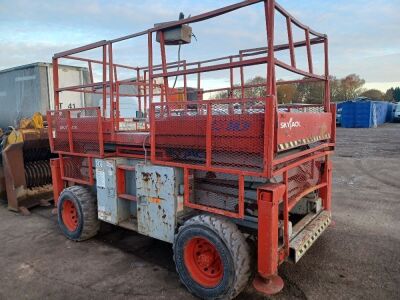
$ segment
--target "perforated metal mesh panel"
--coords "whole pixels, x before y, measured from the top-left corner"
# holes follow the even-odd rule
[[[99,110],[96,108],[81,108],[83,109],[67,110],[53,111],[49,113],[50,118],[52,133],[50,137],[53,142],[53,152],[59,152],[80,153],[97,155],[101,155],[101,147],[99,139]]]
[[[320,159],[316,160],[312,160],[292,169],[288,173],[288,194],[289,200],[298,197],[302,193],[313,186],[318,185],[321,181],[322,174],[323,170],[322,166],[323,166],[324,159]]]
[[[52,132],[50,138],[53,142],[53,147],[52,151],[55,152],[60,151],[65,152],[69,152],[70,148],[69,147],[68,137],[67,124],[67,111],[52,111],[47,115],[51,118],[48,121],[52,129]]]
[[[179,104],[175,103],[163,104],[159,103],[155,108],[155,139],[157,150],[164,150],[168,157],[158,159],[191,164],[205,164],[206,150],[206,140],[207,104]]]
[[[225,168],[258,171],[262,171],[263,167],[264,131],[264,101],[258,100],[248,101],[242,103],[218,103],[212,104],[212,156],[211,160],[213,166]]]
[[[74,147],[74,152],[79,153],[91,154],[96,155],[100,155],[99,127],[98,110],[90,109],[79,109],[81,110],[71,111],[72,138]]]
[[[222,168],[258,171],[263,171],[264,127],[264,112],[265,100],[249,100],[243,101],[222,100],[218,101],[209,101],[190,103],[159,103],[155,105],[154,113],[155,123],[155,138],[156,150],[164,150],[167,156],[157,159],[195,165],[206,165],[207,159],[207,146],[209,151],[211,166]]]
[[[93,171],[89,169],[89,159],[84,157],[72,156],[66,156],[64,157],[63,158],[63,172],[64,178],[73,179],[86,182],[89,183],[90,181],[90,172],[94,172]]]
[[[278,111],[281,112],[296,112],[301,113],[305,112],[312,113],[323,113],[324,111],[324,106],[322,105],[281,105],[278,107]]]

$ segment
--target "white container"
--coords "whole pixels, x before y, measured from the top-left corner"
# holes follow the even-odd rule
[[[54,109],[53,75],[52,64],[39,62],[27,65],[20,66],[0,71],[0,128],[4,128],[8,126],[17,126],[21,118],[30,117],[36,112],[40,112],[45,115],[48,109]],[[88,83],[88,68],[60,65],[59,70],[59,77],[60,87],[67,86],[73,86]],[[70,92],[62,92],[60,98],[61,108],[76,107],[83,107],[87,96],[82,93]]]

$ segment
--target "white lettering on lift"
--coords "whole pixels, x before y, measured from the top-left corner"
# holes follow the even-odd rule
[[[301,123],[298,121],[293,121],[292,117],[291,119],[290,117],[289,121],[285,122],[281,122],[280,124],[280,128],[283,129],[287,129],[291,130],[292,128],[296,128],[301,127]]]
[[[68,125],[60,125],[59,129],[60,131],[67,130],[68,130]],[[76,130],[79,128],[75,125],[73,125],[71,126],[72,130]]]

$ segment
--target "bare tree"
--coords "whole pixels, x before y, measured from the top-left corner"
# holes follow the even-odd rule
[[[383,100],[384,98],[384,94],[380,91],[376,89],[370,89],[360,94],[360,96],[365,97],[376,100]]]

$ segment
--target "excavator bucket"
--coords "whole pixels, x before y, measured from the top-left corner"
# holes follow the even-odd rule
[[[47,129],[43,128],[23,128],[18,130],[14,130],[6,137],[7,141],[3,143],[2,156],[0,168],[0,194],[3,189],[3,198],[5,192],[9,209],[15,211],[19,211],[25,214],[29,213],[29,208],[38,205],[47,205],[48,201],[52,199],[52,192],[50,162],[51,154],[49,145]],[[3,173],[3,181],[2,179],[1,173]]]

